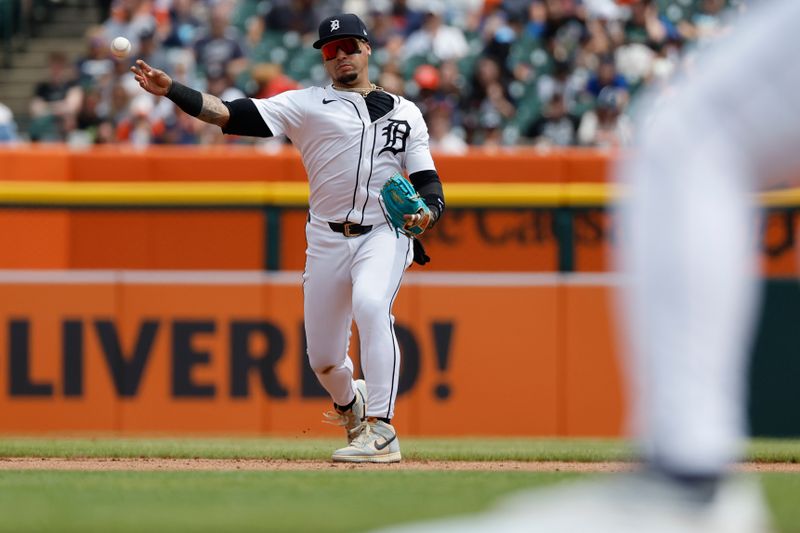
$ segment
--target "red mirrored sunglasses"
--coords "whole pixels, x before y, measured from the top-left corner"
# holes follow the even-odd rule
[[[358,40],[354,38],[345,38],[329,42],[321,47],[322,57],[327,61],[334,59],[337,55],[339,49],[341,49],[344,53],[348,55],[361,53],[361,49]]]

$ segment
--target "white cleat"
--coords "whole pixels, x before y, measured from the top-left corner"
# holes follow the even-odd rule
[[[400,447],[396,432],[393,426],[379,420],[365,419],[357,430],[357,435],[348,446],[335,451],[332,456],[333,462],[374,463],[392,463],[401,461]]]
[[[345,427],[346,435],[348,444],[350,444],[357,435],[362,422],[366,416],[367,400],[367,389],[365,381],[361,379],[355,381],[355,401],[351,409],[344,411],[340,411],[336,409],[323,413],[324,418],[323,422],[333,425]]]
[[[433,533],[475,533],[479,532],[510,533],[765,533],[772,531],[768,513],[757,480],[742,478],[728,479],[721,482],[714,493],[707,498],[698,498],[696,492],[649,474],[627,474],[613,479],[570,483],[558,487],[522,492],[508,498],[492,510],[483,514],[423,523],[416,523],[381,530],[381,533],[409,533],[423,531]]]

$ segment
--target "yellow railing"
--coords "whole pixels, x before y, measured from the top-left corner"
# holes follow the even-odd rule
[[[189,209],[262,209],[265,215],[265,270],[279,269],[281,211],[285,209],[305,209],[308,204],[308,185],[304,182],[146,182],[20,182],[0,181],[0,208],[67,209],[150,209],[168,208]],[[555,232],[558,243],[559,271],[572,271],[574,264],[574,239],[573,222],[576,209],[607,206],[621,196],[620,188],[614,184],[594,183],[453,183],[444,185],[448,208],[502,209],[519,208],[542,208],[555,210]],[[761,204],[769,208],[800,208],[800,189],[787,189],[760,194]]]
[[[306,183],[298,182],[146,182],[46,182],[0,181],[0,205],[42,206],[106,207],[123,206],[157,207],[162,205],[193,207],[215,206],[250,207],[303,207],[307,205],[308,188]],[[614,184],[596,183],[453,183],[444,185],[448,207],[516,207],[601,206],[609,204],[619,196],[620,188]],[[760,201],[767,207],[800,207],[800,188],[760,193]]]

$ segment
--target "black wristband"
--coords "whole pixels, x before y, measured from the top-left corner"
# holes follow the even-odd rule
[[[432,220],[428,226],[429,229],[434,226],[441,216],[445,208],[443,189],[438,173],[434,170],[426,170],[412,173],[409,177],[413,185],[431,211],[432,215]]]
[[[202,93],[186,86],[172,79],[170,87],[166,95],[167,98],[171,100],[182,110],[191,116],[197,117],[202,110]]]
[[[428,227],[430,228],[433,227],[440,217],[444,209],[444,202],[442,198],[437,194],[429,194],[424,196],[423,195],[423,200],[428,207],[431,211],[433,219],[432,220]]]

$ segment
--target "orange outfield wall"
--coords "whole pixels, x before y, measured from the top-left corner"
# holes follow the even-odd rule
[[[163,274],[87,273],[50,273],[36,279],[13,273],[0,276],[0,433],[29,433],[75,431],[138,433],[266,433],[317,436],[338,434],[319,421],[330,403],[305,362],[299,275],[262,276],[253,272],[247,280],[218,274],[188,283],[159,279]],[[491,273],[441,285],[409,276],[395,304],[397,334],[403,355],[395,423],[404,435],[620,435],[623,423],[623,399],[614,345],[609,336],[608,287],[579,285],[557,276],[530,275],[511,284]]]
[[[158,210],[146,211],[0,210],[0,268],[74,268],[238,270],[263,269],[266,243],[264,214],[258,211],[222,211]],[[302,181],[306,179],[298,153],[290,147],[266,154],[249,147],[152,147],[144,151],[116,146],[73,152],[61,146],[44,146],[0,148],[0,180],[57,181]],[[432,260],[426,271],[558,271],[557,249],[551,211],[450,210],[437,226],[423,237]],[[540,150],[521,148],[498,150],[474,149],[464,156],[433,154],[444,184],[458,182],[605,182],[614,158],[609,152],[586,149]],[[614,229],[609,216],[598,210],[580,211],[575,220],[575,271],[591,272],[608,271],[608,254]],[[796,272],[795,227],[792,213],[770,214],[764,234],[764,269],[771,276],[791,276]],[[280,269],[293,270],[303,269],[305,240],[303,231],[305,212],[290,209],[281,214]]]
[[[110,211],[53,210],[35,211],[0,210],[0,223],[5,230],[0,235],[0,268],[125,268],[148,269],[260,269],[264,267],[264,214],[258,211],[200,211],[194,210]],[[115,147],[76,151],[56,146],[39,146],[27,148],[0,149],[0,180],[62,181],[304,181],[306,177],[298,153],[290,148],[267,154],[243,147],[206,148],[154,147],[144,151]],[[556,270],[556,248],[547,213],[453,211],[426,237],[434,260],[429,270]],[[505,151],[474,151],[465,157],[435,154],[436,165],[446,184],[450,182],[522,182],[605,181],[608,155],[599,151],[573,150],[544,153],[525,148]],[[281,269],[302,269],[304,258],[304,212],[289,210],[281,215]],[[602,269],[605,261],[594,259],[590,267]]]

